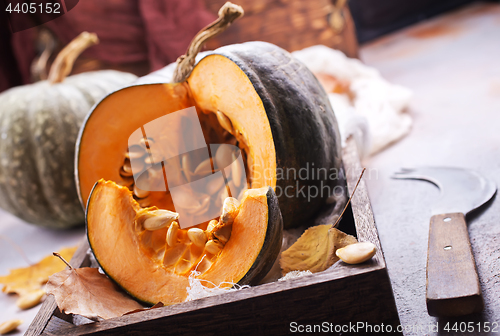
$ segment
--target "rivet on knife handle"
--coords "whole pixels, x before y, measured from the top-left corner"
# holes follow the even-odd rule
[[[428,313],[433,316],[459,316],[483,311],[484,305],[478,275],[469,239],[465,218],[462,213],[452,213],[431,216],[430,224],[427,266],[427,293],[426,298]]]

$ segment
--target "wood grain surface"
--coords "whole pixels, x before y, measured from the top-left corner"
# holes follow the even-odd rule
[[[428,244],[426,300],[429,314],[433,316],[459,316],[482,312],[484,305],[479,280],[469,238],[465,216],[461,213],[435,215],[431,217]]]

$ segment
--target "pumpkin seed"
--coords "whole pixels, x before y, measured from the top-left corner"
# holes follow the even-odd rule
[[[370,259],[375,255],[376,251],[376,247],[373,243],[369,242],[361,242],[357,243],[351,244],[336,250],[336,254],[340,259],[346,263],[351,264],[357,264],[362,263]]]
[[[220,243],[213,240],[209,240],[205,245],[205,251],[211,254],[215,255],[224,247]]]
[[[126,154],[125,153],[125,157],[131,160],[138,159],[142,157],[146,154],[146,152],[144,148],[138,145],[132,145],[134,146],[130,146]]]
[[[140,199],[145,198],[151,193],[149,190],[143,190],[139,188],[135,185],[134,186],[134,195],[138,198]]]
[[[28,309],[33,307],[37,305],[41,302],[42,297],[45,295],[45,290],[41,289],[31,292],[30,292],[20,296],[21,297],[17,300],[16,305],[21,309]]]
[[[191,228],[187,231],[187,235],[193,244],[199,247],[204,247],[206,242],[207,242],[207,237],[205,233],[202,229],[196,228]]]
[[[187,153],[186,153],[181,156],[181,166],[185,176],[188,182],[190,182],[192,181],[192,177],[194,170],[191,158],[189,154]]]
[[[216,113],[219,124],[227,131],[231,134],[234,135],[234,129],[232,123],[228,117],[223,113],[219,111],[216,112]]]
[[[171,247],[174,247],[177,243],[177,234],[179,229],[179,225],[178,222],[174,221],[170,226],[167,232],[167,236],[166,240],[167,244]]]
[[[2,323],[0,323],[0,334],[2,334],[2,335],[10,332],[14,330],[20,325],[24,322],[23,321],[19,319],[11,319],[13,320],[9,320]]]
[[[233,149],[232,151],[233,146],[224,144],[223,144],[218,147],[218,148],[215,155],[215,162],[217,166],[217,169],[223,169],[230,165],[231,163],[232,156]]]
[[[227,225],[214,232],[213,234],[221,243],[225,244],[229,239],[231,235],[232,227],[232,225]]]
[[[239,201],[235,198],[231,197],[227,197],[224,201],[222,209],[222,213],[220,217],[220,221],[219,222],[223,225],[231,225],[233,222],[239,211]]]
[[[194,175],[202,176],[206,176],[210,174],[212,174],[212,160],[213,159],[209,158],[200,163],[196,168],[194,171]]]
[[[217,193],[225,184],[224,183],[224,179],[222,178],[213,178],[206,184],[205,189],[206,193],[209,195],[213,195]]]
[[[151,231],[158,230],[167,227],[175,220],[179,219],[179,214],[168,210],[152,210],[154,211],[149,211],[139,214],[136,219],[138,223],[142,222],[144,229]]]
[[[234,153],[232,153],[232,156],[233,162],[231,166],[232,167],[231,172],[232,170],[232,179],[236,187],[240,187],[242,180],[244,169],[243,165],[242,165],[240,160],[237,159]]]
[[[123,169],[125,168],[122,166],[119,173],[121,177],[129,177],[133,176],[132,172],[131,171],[127,171]]]
[[[129,189],[133,186],[134,182],[134,180],[132,176],[120,176],[124,179],[121,181],[117,182],[118,185],[128,187]]]
[[[121,169],[121,173],[123,171],[124,176],[132,176],[133,174],[130,159],[126,158],[123,165]]]
[[[218,223],[218,221],[214,219],[210,221],[207,227],[207,232],[212,232],[214,228],[215,228]]]

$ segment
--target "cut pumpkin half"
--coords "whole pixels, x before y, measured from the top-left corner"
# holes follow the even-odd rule
[[[154,207],[142,208],[134,199],[129,189],[118,185],[111,181],[99,180],[91,191],[86,212],[88,242],[98,262],[106,274],[131,295],[141,301],[152,304],[160,302],[171,304],[183,302],[187,296],[188,278],[193,271],[197,271],[196,276],[206,286],[231,286],[231,284],[255,284],[265,276],[272,266],[280,251],[282,236],[282,220],[276,196],[272,188],[268,187],[247,190],[240,204],[228,206],[230,213],[223,213],[220,221],[204,230],[196,228],[185,230],[179,228],[174,213]],[[162,215],[165,221],[158,220]]]
[[[222,198],[229,196],[237,198],[248,188],[272,187],[277,194],[286,229],[309,224],[339,183],[338,176],[341,164],[339,131],[335,117],[326,94],[314,75],[288,52],[274,45],[263,42],[250,42],[219,48],[195,63],[196,52],[187,56],[183,60],[191,59],[195,65],[183,77],[172,80],[172,73],[164,69],[140,79],[140,83],[108,95],[93,109],[82,126],[77,144],[76,163],[76,180],[82,204],[86,204],[93,186],[100,178],[114,181],[130,189],[141,206],[153,206],[178,212],[180,204],[174,200],[171,192],[172,186],[190,182],[190,176],[207,165],[217,170],[213,165],[214,153],[210,157],[198,155],[201,148],[193,130],[172,116],[187,109],[194,109],[207,148],[212,144],[229,144],[240,148],[244,174],[225,174],[230,195],[224,195],[225,190],[216,183],[208,184],[197,194],[199,199],[220,193]],[[169,119],[168,127],[152,127],[153,122],[163,118]],[[148,189],[140,186],[139,178],[148,186],[164,183],[163,187]],[[191,211],[210,211],[201,200],[199,207]],[[177,167],[178,175],[168,171],[168,167]],[[183,157],[193,152],[192,162]],[[142,159],[134,166],[134,161],[138,156]],[[212,208],[220,209],[220,202]],[[137,132],[138,138],[130,137]]]

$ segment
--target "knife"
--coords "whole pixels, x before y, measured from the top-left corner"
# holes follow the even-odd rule
[[[468,169],[445,167],[419,167],[417,168],[403,168],[401,172],[395,173],[392,177],[398,179],[416,179],[431,182],[440,188],[441,196],[432,209],[432,216],[430,220],[426,277],[426,302],[429,315],[442,317],[447,316],[460,316],[480,312],[485,308],[476,266],[470,243],[465,216],[491,199],[496,192],[496,187],[495,183],[476,172]]]

